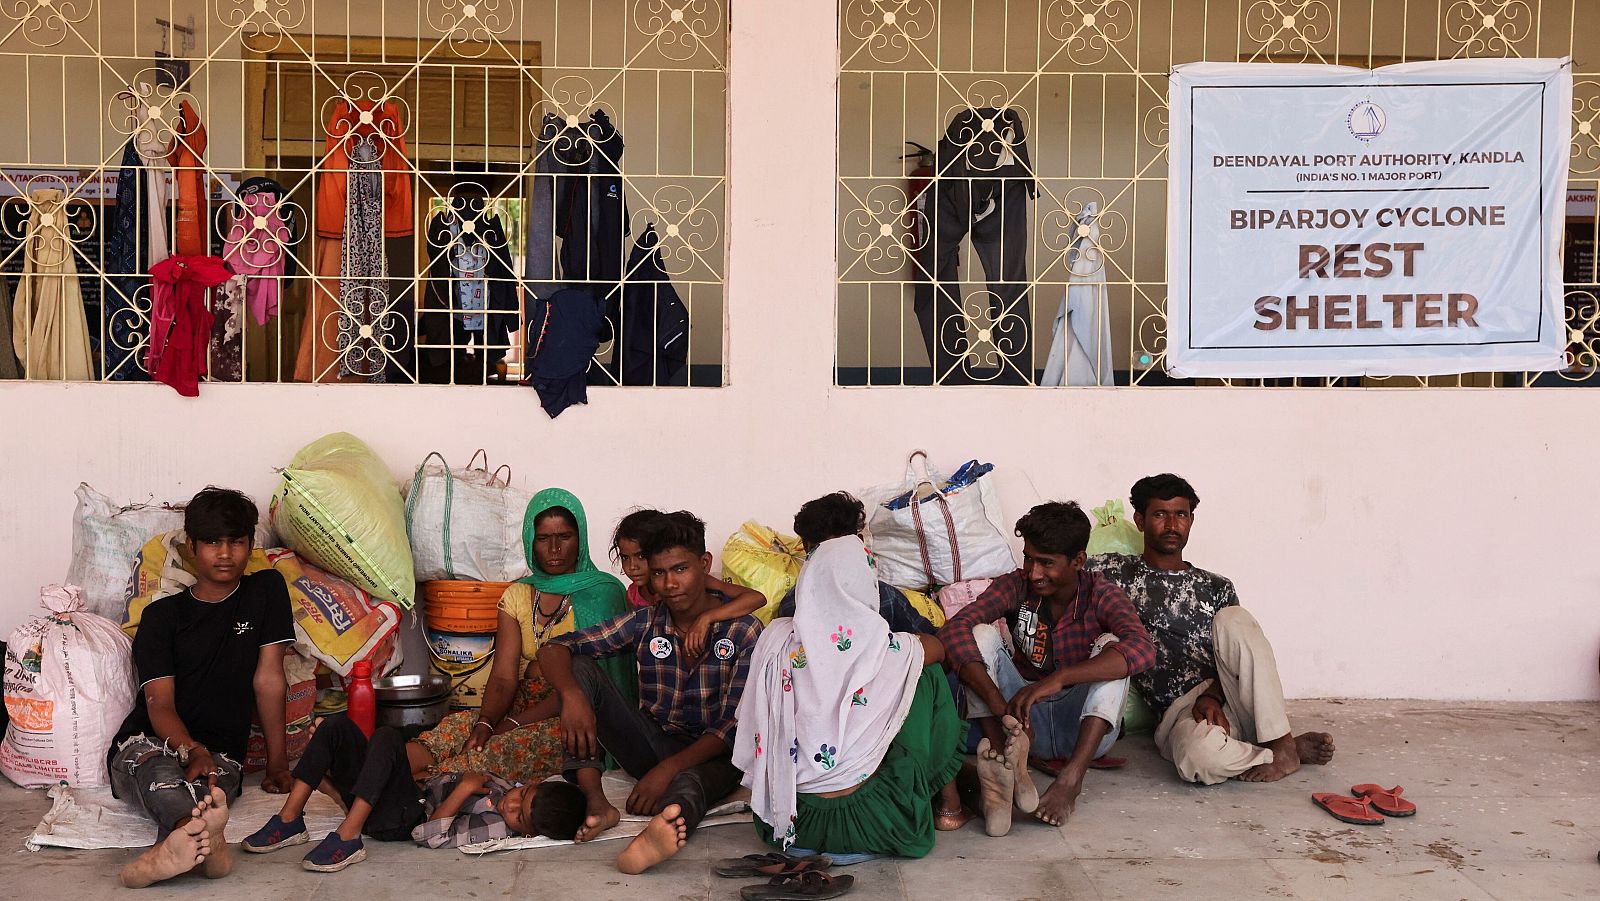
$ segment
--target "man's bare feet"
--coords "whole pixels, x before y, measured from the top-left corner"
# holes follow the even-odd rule
[[[212,787],[209,794],[201,799],[199,805],[192,811],[192,817],[203,822],[209,837],[210,851],[204,862],[204,873],[209,878],[220,878],[231,873],[234,863],[231,851],[225,837],[225,827],[230,814],[225,793],[221,788]]]
[[[1295,741],[1298,755],[1302,763],[1314,765],[1325,765],[1332,761],[1336,749],[1331,734],[1323,732],[1307,732],[1295,737]]]
[[[992,837],[1004,836],[1010,830],[1015,791],[1015,774],[1004,754],[993,749],[986,737],[979,742],[977,749],[978,760],[977,764],[981,793],[982,813],[985,818],[985,832]]]
[[[1036,819],[1053,826],[1060,826],[1066,823],[1075,811],[1076,802],[1081,794],[1084,776],[1084,771],[1068,764],[1061,772],[1038,800],[1037,809],[1033,812]]]
[[[189,871],[202,864],[210,853],[210,838],[204,822],[199,819],[191,819],[174,830],[160,843],[152,847],[122,869],[119,878],[122,885],[129,888],[140,888],[169,879]]]
[[[584,822],[574,836],[574,841],[581,843],[591,840],[620,822],[621,814],[616,807],[605,801],[595,802],[591,800]]]
[[[1015,807],[1023,813],[1033,813],[1039,805],[1039,792],[1029,773],[1028,763],[1031,746],[1031,739],[1016,719],[1008,715],[1003,717],[1002,724],[1007,734],[1005,756],[1007,763],[1013,774]]]
[[[639,874],[675,855],[686,843],[687,829],[678,804],[670,804],[648,822],[643,832],[636,836],[618,856],[616,861],[619,871],[632,875]]]
[[[1257,783],[1276,782],[1292,774],[1300,768],[1301,762],[1295,737],[1290,734],[1262,745],[1273,753],[1273,760],[1253,767],[1236,777],[1239,781]]]

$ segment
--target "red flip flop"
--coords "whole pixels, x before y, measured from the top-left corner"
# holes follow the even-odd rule
[[[1124,757],[1116,757],[1108,755],[1096,758],[1089,763],[1089,768],[1103,770],[1119,769],[1126,765],[1128,759]]]
[[[1314,793],[1311,797],[1314,804],[1322,808],[1335,818],[1343,822],[1358,825],[1383,825],[1385,819],[1379,813],[1375,812],[1367,798],[1357,798],[1329,793]]]
[[[1398,785],[1390,789],[1385,789],[1376,784],[1361,784],[1352,787],[1351,794],[1368,801],[1373,809],[1388,817],[1408,817],[1416,814],[1418,806],[1401,796],[1404,788]]]

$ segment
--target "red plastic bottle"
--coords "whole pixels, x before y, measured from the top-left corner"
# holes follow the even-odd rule
[[[375,727],[375,698],[371,675],[371,661],[359,661],[353,666],[352,677],[346,686],[347,696],[347,715],[370,739]]]

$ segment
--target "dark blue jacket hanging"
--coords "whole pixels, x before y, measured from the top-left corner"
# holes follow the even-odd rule
[[[664,268],[657,235],[652,224],[640,235],[631,252],[622,302],[620,343],[621,383],[625,385],[686,385],[689,315]]]
[[[148,217],[144,163],[131,139],[123,152],[118,178],[115,210],[105,237],[101,298],[102,329],[90,337],[98,345],[96,356],[103,361],[104,377],[111,380],[149,381],[151,377],[138,362],[139,353],[146,342],[149,328],[148,311],[151,299],[147,291],[143,299],[146,309],[142,314],[133,301],[141,288],[149,283],[147,235]]]
[[[542,407],[553,419],[571,405],[587,403],[587,373],[604,327],[602,303],[585,290],[569,288],[557,292],[548,299],[538,299],[532,304],[524,330],[526,346],[524,384],[531,386],[538,392]]]

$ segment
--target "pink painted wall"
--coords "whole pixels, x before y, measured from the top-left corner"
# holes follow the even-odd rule
[[[482,445],[529,489],[558,483],[579,493],[601,529],[634,504],[693,508],[723,537],[747,517],[786,527],[797,504],[820,493],[898,478],[906,450],[922,445],[945,467],[975,455],[994,462],[1007,518],[1040,498],[1119,499],[1138,475],[1169,468],[1191,477],[1203,499],[1191,548],[1194,561],[1231,576],[1274,640],[1287,689],[1294,696],[1544,699],[1600,698],[1600,559],[1588,539],[1600,395],[1581,390],[839,389],[830,387],[834,322],[834,16],[831,4],[737,1],[732,18],[729,308],[731,386],[723,390],[596,390],[589,405],[548,421],[530,391],[488,388],[215,386],[192,402],[152,385],[0,385],[0,500],[0,631],[7,631],[35,609],[38,586],[66,574],[74,487],[83,480],[119,499],[183,497],[208,483],[234,484],[264,499],[295,449],[327,431],[349,430],[369,441],[402,477],[432,448],[460,460]]]

